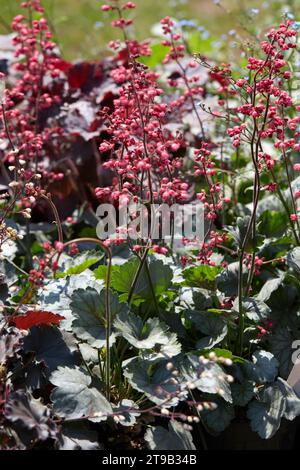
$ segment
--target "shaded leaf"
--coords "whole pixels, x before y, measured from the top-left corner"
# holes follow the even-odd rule
[[[61,433],[58,437],[57,446],[59,450],[99,450],[104,448],[97,441],[98,437],[97,432],[90,429],[86,423],[76,422],[70,423],[64,423],[62,427]]]
[[[150,450],[195,450],[196,448],[193,442],[192,436],[190,432],[186,430],[182,424],[175,420],[171,420],[168,426],[168,430],[160,426],[154,427],[149,427],[145,434],[144,438]]]
[[[275,356],[279,363],[279,369],[280,375],[286,378],[289,374],[293,365],[291,360],[293,352],[292,346],[293,340],[292,336],[288,328],[284,327],[277,327],[274,333],[270,336],[269,340],[270,344],[270,350]]]
[[[205,410],[201,412],[201,416],[206,425],[211,431],[219,433],[223,431],[228,427],[230,423],[235,417],[234,407],[220,399],[216,399],[217,408],[214,410]]]
[[[54,370],[60,365],[74,365],[76,362],[76,358],[67,344],[63,336],[62,332],[55,327],[52,327],[43,325],[41,326],[34,326],[30,329],[30,333],[24,340],[24,352],[33,352],[37,361],[45,363],[51,372]]]
[[[195,326],[201,332],[207,336],[198,340],[196,344],[197,349],[211,348],[223,340],[227,334],[228,329],[226,324],[224,320],[217,314],[207,311],[187,311],[186,316]]]
[[[245,363],[243,367],[245,368],[248,374],[249,378],[257,383],[262,383],[273,382],[278,373],[278,362],[272,353],[262,350],[256,350],[252,356],[252,363],[250,362]]]
[[[262,439],[268,439],[272,437],[280,427],[281,419],[283,416],[285,409],[285,402],[284,397],[278,385],[275,384],[266,388],[261,394],[260,400],[251,402],[248,407],[247,415],[250,420],[252,430],[257,432]]]
[[[238,282],[239,262],[235,262],[228,265],[217,277],[217,288],[227,296],[230,297],[236,296],[238,292]],[[243,266],[243,280],[246,276],[246,268],[247,267]]]
[[[246,406],[249,401],[253,398],[254,394],[254,383],[250,381],[246,380],[244,382],[240,383],[233,383],[231,387],[232,397],[234,405],[243,407]]]
[[[23,429],[34,430],[39,440],[45,440],[50,437],[55,439],[57,432],[56,426],[50,418],[50,410],[39,401],[36,400],[27,393],[19,389],[18,391],[11,393],[5,406],[5,415],[6,419],[21,426]]]

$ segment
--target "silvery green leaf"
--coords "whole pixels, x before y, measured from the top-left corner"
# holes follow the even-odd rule
[[[115,318],[114,325],[117,331],[133,346],[138,349],[150,350],[154,347],[157,354],[161,353],[162,357],[171,357],[180,353],[181,347],[177,340],[176,334],[170,332],[168,327],[157,318],[150,318],[144,323],[141,318],[132,313],[128,313],[123,311]]]
[[[218,398],[218,399],[214,400],[218,407],[214,410],[205,410],[201,412],[201,417],[206,425],[211,431],[219,433],[223,431],[228,427],[230,423],[235,417],[234,407],[231,405]]]
[[[92,363],[93,364],[98,363],[99,358],[98,357],[98,351],[97,349],[90,346],[90,345],[86,343],[82,343],[78,345],[80,352],[85,362],[88,364]]]
[[[250,381],[246,380],[241,383],[233,383],[231,386],[232,397],[234,405],[243,407],[253,398],[254,394],[254,383]]]
[[[88,287],[95,288],[99,293],[103,287],[103,281],[96,280],[92,271],[86,270],[85,272],[78,275],[72,275],[65,278],[57,279],[49,281],[44,287],[39,290],[38,295],[38,301],[41,309],[48,311],[52,311],[65,317],[65,319],[60,324],[61,328],[64,329],[70,330],[72,322],[74,318],[70,308],[71,297],[74,291],[80,288],[85,289]]]
[[[212,301],[211,296],[208,290],[200,288],[192,287],[182,287],[179,294],[180,304],[180,309],[185,308],[191,310],[205,310],[212,306]]]
[[[265,319],[270,315],[271,311],[270,307],[263,302],[254,298],[248,297],[244,297],[242,303],[243,311],[246,316],[251,320],[256,321],[261,321]],[[238,312],[239,310],[239,300],[240,299],[236,298],[233,304],[233,309]]]
[[[168,406],[176,406],[179,400],[176,394],[180,389],[180,385],[177,380],[175,380],[171,373],[166,367],[167,361],[162,361],[157,364],[138,358],[131,358],[123,364],[123,373],[133,388],[143,393],[153,402],[157,404],[161,404],[165,402],[169,393],[173,397],[168,401]]]
[[[194,384],[196,388],[205,393],[216,394],[220,393],[226,402],[232,402],[231,392],[230,387],[226,378],[227,375],[219,365],[212,361],[199,362],[199,358],[196,356],[188,353],[186,356],[182,356],[176,359],[175,360],[175,365],[183,377],[185,382],[190,382]]]
[[[161,359],[166,359],[171,358],[180,354],[181,350],[181,344],[177,340],[176,334],[171,333],[168,343],[164,344],[156,344],[154,348],[150,350],[141,350],[140,354],[145,360],[152,361],[157,361]]]
[[[284,415],[286,405],[284,397],[278,385],[275,382],[275,384],[266,388],[261,394],[259,401],[253,401],[248,405],[247,415],[250,420],[252,430],[257,432],[262,439],[268,439],[272,437],[280,427],[281,419]]]
[[[237,247],[241,247],[245,237],[250,220],[250,216],[246,216],[244,217],[238,217],[236,222],[236,226],[234,227],[230,226],[226,227],[228,232],[231,234],[237,246]]]
[[[293,420],[298,416],[300,415],[300,400],[298,396],[296,395],[294,391],[286,381],[279,377],[276,382],[281,390],[285,398],[286,405],[284,415],[285,418],[289,420]]]
[[[1,246],[1,253],[6,259],[13,260],[17,253],[18,249],[17,244],[15,241],[11,240],[6,240],[8,241],[4,241]]]
[[[3,258],[4,259],[0,259],[0,284],[6,284],[9,286],[13,285],[17,280],[18,278],[18,274],[16,269],[7,259]]]
[[[119,414],[114,415],[114,421],[119,424],[126,427],[128,426],[132,426],[137,423],[136,422],[136,417],[140,416],[140,413],[137,411],[138,407],[132,400],[124,399],[115,406],[113,406],[113,412]],[[121,418],[122,415],[122,420]]]
[[[289,374],[293,365],[291,360],[293,352],[292,346],[293,340],[292,336],[290,332],[287,327],[277,327],[274,333],[271,335],[269,340],[270,344],[270,350],[275,356],[279,363],[279,369],[280,375],[286,378]]]
[[[279,213],[282,209],[282,204],[280,200],[276,195],[273,194],[263,198],[258,202],[257,213],[257,217],[260,217],[263,212],[267,211],[279,211]],[[285,197],[288,198],[290,197],[289,193],[287,194],[286,192]]]
[[[59,269],[58,274],[63,274],[63,276],[70,275],[78,275],[82,273],[94,265],[98,262],[100,257],[101,257],[101,253],[94,251],[85,251],[80,253],[75,256],[71,256],[65,253],[60,256]]]
[[[106,323],[105,300],[106,291],[104,289],[99,293],[94,289],[89,287],[85,289],[78,289],[73,292],[70,306],[75,319],[72,324],[72,328],[76,336],[82,340],[88,342],[92,347],[99,348],[103,347],[105,345],[106,337]],[[111,293],[110,296],[110,308],[112,320],[114,318],[123,311],[127,312],[128,308],[124,303],[120,303],[117,296]],[[111,345],[115,340],[115,333],[112,331],[110,338]]]
[[[139,267],[139,263],[137,259],[132,259],[127,262],[114,268],[112,272],[111,283],[111,287],[115,290],[127,296],[131,289],[132,281]],[[149,271],[151,280],[156,297],[162,294],[170,287],[172,281],[173,275],[172,269],[161,260],[151,259],[149,265]],[[136,300],[153,302],[153,295],[146,270],[142,269],[135,287],[133,298]]]
[[[256,297],[258,301],[267,302],[270,298],[273,292],[277,290],[282,283],[284,279],[284,275],[283,273],[280,277],[269,279],[266,281],[260,291]]]
[[[277,360],[272,353],[262,350],[256,350],[252,356],[252,362],[248,362],[243,365],[246,370],[250,379],[260,384],[274,381],[278,374],[278,367],[279,365]]]
[[[298,274],[300,274],[300,247],[295,247],[288,253],[287,258],[287,262],[288,266],[292,269]]]
[[[56,387],[51,394],[51,398],[55,412],[58,416],[70,419],[77,419],[85,417],[96,422],[107,419],[107,415],[112,414],[112,409],[110,404],[102,394],[96,388],[90,388],[92,380],[89,374],[83,369],[76,367],[72,368],[64,367],[59,367],[56,371],[51,374],[50,381]]]
[[[187,311],[186,316],[195,326],[195,327],[205,335],[205,337],[198,340],[196,344],[197,349],[211,348],[223,340],[227,334],[228,330],[227,326],[223,318],[218,314],[212,312],[206,311]]]
[[[221,273],[217,275],[217,285],[218,289],[228,297],[236,296],[238,292],[238,282],[239,262],[235,262],[228,265]],[[243,268],[243,278],[245,278],[247,273],[245,265]]]
[[[174,420],[170,420],[168,426],[168,430],[160,426],[154,427],[149,427],[146,432],[144,438],[150,450],[195,450],[196,448],[193,442],[193,439],[190,431],[186,430],[183,425],[179,422]]]

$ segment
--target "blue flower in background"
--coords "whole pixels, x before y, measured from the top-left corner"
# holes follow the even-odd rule
[[[194,22],[196,21],[185,19],[183,19],[178,22],[179,26],[184,27],[189,27],[193,28],[197,27],[196,23]]]

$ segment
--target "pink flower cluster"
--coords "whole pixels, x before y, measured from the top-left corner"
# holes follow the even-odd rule
[[[63,138],[64,130],[59,126],[54,124],[50,127],[42,125],[42,116],[47,114],[51,108],[61,104],[65,79],[60,70],[60,60],[56,52],[56,45],[52,40],[52,36],[45,18],[36,19],[28,21],[23,15],[17,15],[12,22],[12,28],[15,33],[13,40],[16,61],[13,67],[15,74],[12,81],[13,85],[5,90],[2,105],[0,136],[6,143],[6,148],[3,159],[8,164],[18,183],[19,193],[24,185],[31,182],[39,186],[43,180],[48,184],[52,181],[61,181],[64,176],[61,170],[56,170],[44,162],[48,158],[52,159],[61,154],[61,149],[64,142]],[[23,2],[22,7],[31,12],[43,13],[43,8],[38,0]],[[26,196],[23,200],[23,205],[29,205]],[[0,80],[7,80],[2,74]]]

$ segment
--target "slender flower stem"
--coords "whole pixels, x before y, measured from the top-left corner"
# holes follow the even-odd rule
[[[111,310],[110,293],[111,276],[112,268],[112,254],[110,249],[103,242],[98,239],[86,237],[72,240],[64,243],[64,248],[65,248],[73,244],[84,243],[93,243],[97,244],[105,251],[108,261],[106,279],[105,302],[105,309],[106,331],[106,350],[105,373],[106,395],[106,399],[110,400],[111,383],[111,363],[110,344],[110,340],[112,324]],[[61,253],[59,253],[57,260],[58,261]]]

